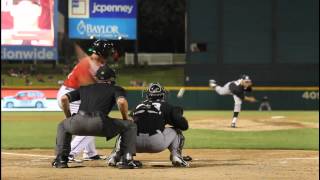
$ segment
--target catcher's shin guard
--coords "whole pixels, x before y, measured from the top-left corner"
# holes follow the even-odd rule
[[[182,150],[184,145],[185,139],[184,135],[183,135],[181,130],[177,129],[174,130],[176,131],[179,138],[179,147],[177,151],[179,155],[182,155]]]
[[[185,138],[181,130],[177,129],[175,129],[179,137],[179,143],[180,141],[179,146],[178,151],[177,151],[180,156],[181,156],[183,157],[181,158],[185,161],[192,161],[192,157],[190,156],[182,156],[182,151],[183,147],[184,147],[185,139]]]

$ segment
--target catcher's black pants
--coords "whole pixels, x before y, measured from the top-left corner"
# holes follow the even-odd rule
[[[62,121],[58,126],[56,141],[56,155],[62,157],[66,157],[70,154],[71,146],[72,135],[87,136],[93,136],[106,137],[108,140],[120,134],[122,138],[121,144],[120,145],[121,153],[125,154],[129,153],[133,155],[136,153],[136,149],[135,149],[137,129],[136,124],[130,121],[123,120],[106,117],[100,112],[92,113],[87,113],[81,112],[73,116]]]

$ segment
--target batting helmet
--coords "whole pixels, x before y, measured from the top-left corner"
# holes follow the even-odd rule
[[[161,83],[151,83],[146,91],[146,93],[147,99],[152,100],[164,100],[165,98],[166,93],[167,93],[165,89],[159,84]]]
[[[102,57],[106,59],[111,56],[113,56],[116,52],[114,44],[108,41],[102,40],[96,40],[93,44],[91,48],[90,49],[91,52],[97,54],[97,55]]]

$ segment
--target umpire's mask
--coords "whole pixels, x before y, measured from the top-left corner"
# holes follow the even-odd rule
[[[116,76],[115,71],[108,66],[109,65],[104,65],[100,67],[96,73],[96,77],[99,83],[100,82],[110,82],[111,84],[115,84]]]

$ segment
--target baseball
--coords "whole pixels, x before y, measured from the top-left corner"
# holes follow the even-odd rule
[[[185,88],[181,88],[178,93],[177,96],[178,98],[182,98],[183,97],[185,92]]]

